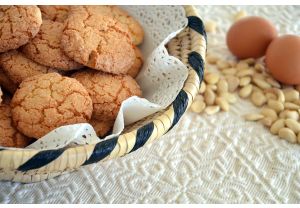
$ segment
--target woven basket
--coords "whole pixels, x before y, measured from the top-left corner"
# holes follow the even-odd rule
[[[168,50],[170,54],[176,57],[184,63],[189,69],[189,75],[183,87],[172,104],[165,109],[142,120],[132,125],[128,126],[120,136],[98,142],[100,143],[89,145],[82,145],[52,150],[44,150],[44,151],[24,149],[10,150],[12,149],[0,149],[0,180],[7,180],[27,183],[40,181],[73,171],[82,166],[123,156],[136,150],[146,144],[154,141],[159,138],[173,128],[191,104],[199,89],[202,79],[203,81],[204,60],[206,52],[206,35],[203,23],[197,14],[196,9],[192,6],[184,6],[189,25],[176,37],[168,43]]]

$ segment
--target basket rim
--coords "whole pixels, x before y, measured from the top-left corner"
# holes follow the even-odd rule
[[[136,150],[143,146],[144,144],[149,143],[165,134],[175,126],[191,104],[199,89],[203,78],[204,63],[206,51],[206,46],[207,42],[205,29],[203,23],[194,6],[183,6],[185,10],[188,21],[188,28],[191,30],[194,36],[198,35],[202,42],[200,43],[193,42],[192,45],[198,50],[191,50],[186,64],[189,69],[189,74],[181,90],[174,101],[158,115],[154,117],[144,125],[131,131],[126,133],[122,133],[118,136],[106,140],[102,140],[95,144],[91,144],[81,145],[50,150],[20,149],[10,149],[0,148],[0,169],[9,171],[13,170],[25,172],[39,169],[45,171],[50,171],[45,166],[56,160],[60,157],[65,156],[64,160],[77,159],[76,165],[67,166],[63,169],[56,168],[55,170],[67,171],[73,168],[76,169],[81,166],[90,164],[105,160],[123,156]],[[3,162],[7,157],[7,161],[14,161],[13,164],[7,164],[10,162]],[[161,126],[164,126],[163,130]]]

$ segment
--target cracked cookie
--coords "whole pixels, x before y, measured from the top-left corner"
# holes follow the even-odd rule
[[[144,36],[144,31],[142,27],[139,22],[129,15],[127,11],[124,10],[118,6],[117,6],[101,5],[103,6],[98,6],[98,10],[102,15],[106,15],[111,16],[124,26],[124,27],[128,29],[129,35],[134,45],[138,45],[142,43]]]
[[[36,6],[0,6],[0,48],[0,52],[4,52],[9,50],[18,48],[25,44],[37,34],[39,30],[42,23],[42,19],[40,9]]]
[[[0,55],[0,63],[4,72],[14,84],[19,85],[23,80],[27,78],[35,75],[48,73],[53,72],[57,72],[57,70],[39,64],[27,58],[26,58],[24,54],[16,50],[11,50],[11,51],[4,53]]]
[[[78,69],[82,67],[81,65],[70,58],[64,54],[60,47],[61,42],[61,38],[64,26],[64,24],[60,22],[56,22],[49,20],[44,20],[38,33],[30,42],[23,47],[22,51],[27,57],[36,62],[43,65],[56,68],[63,70],[69,70]]]
[[[0,146],[9,147],[23,148],[29,145],[32,139],[28,138],[22,134],[13,126],[11,110],[10,106],[7,104],[1,104],[0,107]]]
[[[137,47],[133,48],[135,49],[135,55],[136,57],[134,63],[128,71],[127,74],[134,78],[137,76],[141,69],[143,64],[143,57],[141,52],[139,48]]]
[[[45,20],[50,20],[58,22],[64,22],[68,15],[69,9],[70,6],[64,5],[40,5],[39,7],[41,11],[42,15],[42,19]]]
[[[69,57],[82,64],[91,68],[115,74],[126,74],[130,67],[133,65],[135,57],[133,45],[129,36],[126,28],[116,20],[114,18],[107,16],[101,14],[101,6],[78,6],[74,7],[71,7],[68,17],[65,22],[65,26],[61,41],[61,46],[64,51]]]
[[[127,75],[116,75],[100,72],[89,70],[86,71],[78,72],[72,75],[72,77],[78,80],[87,90],[93,102],[93,117],[100,120],[115,120],[116,117],[122,102],[126,99],[132,96],[141,96],[141,91],[139,86],[135,80],[131,77]]]
[[[16,92],[17,86],[13,81],[12,83],[12,80],[6,75],[1,67],[0,68],[0,85],[5,89],[12,94],[14,94],[15,90]]]
[[[114,123],[115,122],[111,120],[101,121],[103,120],[98,120],[94,118],[92,118],[89,123],[92,125],[98,137],[103,138],[108,134],[113,127]]]
[[[89,121],[91,117],[93,109],[92,101],[86,89],[76,80],[72,78],[62,76],[57,73],[46,74],[38,75],[25,79],[20,85],[13,97],[11,102],[12,112],[12,116],[14,123],[18,130],[28,137],[32,137],[37,139],[43,136],[52,130],[60,126],[78,123],[83,123]]]

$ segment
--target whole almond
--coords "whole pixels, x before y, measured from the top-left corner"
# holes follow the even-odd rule
[[[266,80],[272,87],[279,88],[281,87],[280,83],[276,81],[276,80],[271,77],[268,77]]]
[[[281,128],[278,133],[278,136],[281,138],[286,140],[291,143],[295,143],[297,142],[296,135],[291,129],[287,128]]]
[[[236,21],[241,19],[242,18],[246,17],[247,15],[247,13],[243,10],[239,11],[236,15],[235,13],[234,20]]]
[[[289,110],[285,110],[281,112],[280,111],[279,117],[282,118],[286,118],[284,119],[289,118],[297,121],[299,118],[299,113],[296,111]]]
[[[275,134],[279,134],[278,133],[281,128],[284,128],[285,124],[285,120],[283,119],[279,119],[273,123],[270,129],[270,131],[271,133],[277,135]]]
[[[236,75],[236,76],[241,77],[250,76],[248,75],[253,75],[254,73],[254,71],[248,68],[249,69],[243,69],[237,72]]]
[[[236,67],[237,67],[238,70],[248,69],[249,67],[249,65],[247,63],[243,62],[239,62]]]
[[[227,62],[223,60],[218,60],[216,63],[217,66],[220,70],[230,67],[230,64]]]
[[[284,103],[284,108],[287,109],[294,110],[298,110],[300,107],[299,105],[289,102],[285,102],[287,103]]]
[[[220,58],[216,56],[210,54],[206,56],[206,61],[210,64],[216,64],[216,63]]]
[[[284,105],[280,102],[276,100],[270,100],[272,99],[268,100],[268,103],[267,103],[269,107],[277,112],[277,113],[283,110],[284,110]]]
[[[253,113],[248,114],[244,115],[244,118],[248,121],[256,121],[260,120],[264,118],[264,115]]]
[[[257,106],[261,106],[265,104],[267,102],[267,98],[264,95],[264,94],[258,91],[254,92],[251,95],[251,100],[253,104]]]
[[[250,84],[248,85],[247,85],[240,89],[239,94],[240,97],[245,98],[247,97],[251,94],[252,90],[252,85]]]
[[[271,88],[271,85],[265,81],[261,79],[255,78],[253,78],[253,82],[259,87],[263,89]]]
[[[272,119],[272,121],[278,120],[277,119],[278,117],[276,111],[272,109],[265,107],[261,110],[260,114],[265,115],[263,116],[268,117]]]
[[[231,93],[225,92],[227,93],[221,93],[220,96],[224,98],[226,99],[224,100],[226,100],[230,103],[232,104],[237,102],[237,99],[235,95]]]
[[[205,112],[209,115],[215,114],[216,113],[220,111],[220,106],[215,106],[217,105],[213,106],[208,106],[205,108]]]
[[[218,94],[219,94],[223,93],[228,92],[228,84],[226,80],[224,79],[220,79],[218,83],[217,84],[217,90]]]
[[[200,113],[204,110],[206,105],[205,104],[204,102],[200,100],[197,100],[193,102],[191,106],[191,110],[196,113]]]
[[[247,76],[246,76],[244,77],[243,77],[240,79],[239,86],[244,86],[248,85],[251,81],[251,77]]]
[[[288,102],[292,102],[296,100],[299,100],[299,92],[297,90],[291,89],[285,89],[287,90],[283,90],[283,92],[285,96],[285,101]]]
[[[219,97],[217,97],[216,100],[216,104],[220,106],[220,108],[224,111],[229,111],[229,105],[225,98]]]
[[[233,76],[226,76],[225,78],[228,84],[228,90],[229,92],[233,92],[238,88],[239,84],[239,79],[237,77]]]
[[[200,92],[201,94],[205,92],[206,88],[206,85],[204,81],[201,83],[201,85],[199,90],[199,94]]]
[[[273,119],[272,119],[268,117],[264,117],[264,118],[259,121],[264,125],[264,126],[269,127],[273,124]]]
[[[291,119],[286,119],[285,121],[285,125],[297,134],[298,133],[300,132],[300,123],[295,120]]]
[[[215,94],[211,89],[207,89],[204,94],[204,99],[206,104],[209,105],[213,105],[215,101],[216,96]]]
[[[216,84],[218,82],[220,77],[219,74],[215,73],[208,73],[204,78],[206,82],[206,83],[211,84]]]
[[[266,69],[265,68],[262,64],[256,63],[254,67],[256,71],[262,72]]]

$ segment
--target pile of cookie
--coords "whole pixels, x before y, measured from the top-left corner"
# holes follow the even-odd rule
[[[109,133],[114,123],[122,101],[132,96],[141,96],[142,92],[135,79],[141,68],[143,63],[142,55],[138,45],[142,43],[144,36],[144,32],[141,24],[120,7],[114,6],[0,6],[0,103],[0,146],[13,147],[25,147],[33,141],[42,137],[54,129],[61,126],[78,123],[91,123],[99,137],[103,137]]]

